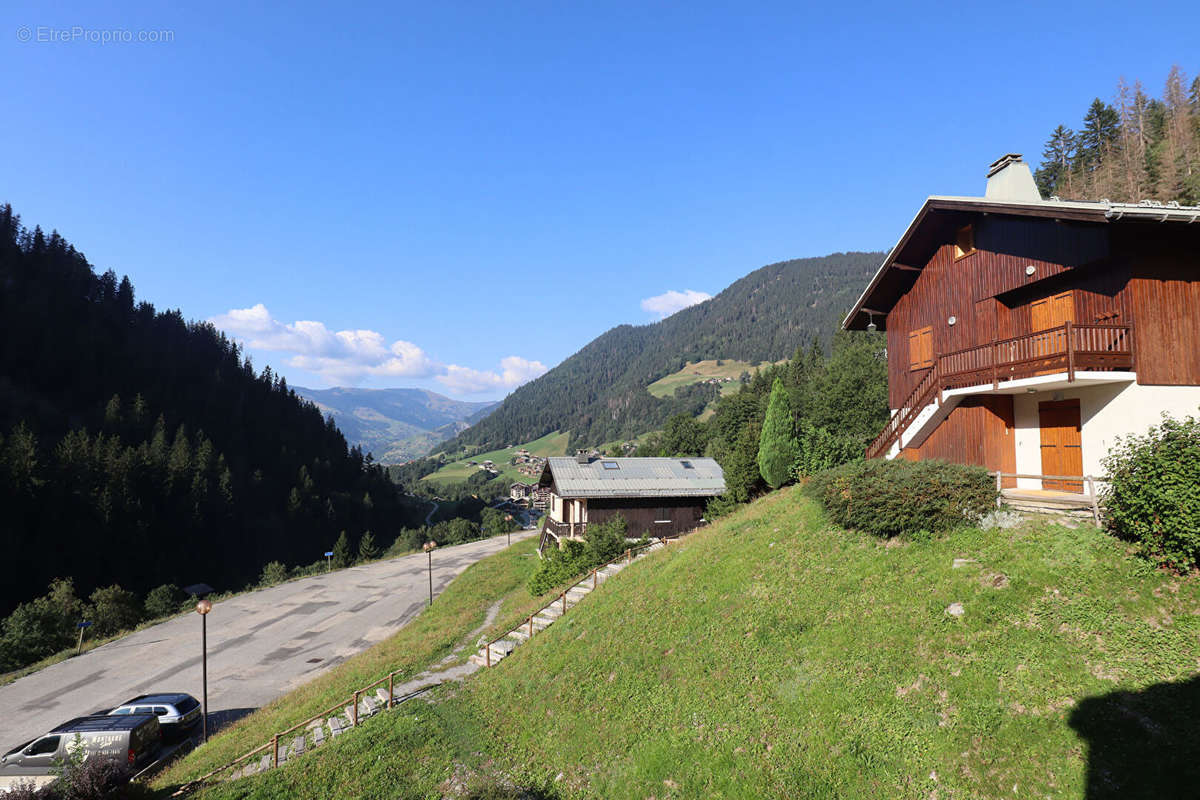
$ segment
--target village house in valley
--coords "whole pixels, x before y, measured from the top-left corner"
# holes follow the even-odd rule
[[[692,530],[704,522],[703,513],[708,499],[724,493],[725,483],[721,467],[712,458],[599,458],[584,454],[574,457],[549,457],[538,486],[549,493],[549,501],[538,552],[550,545],[584,537],[589,524],[600,523],[620,514],[627,521],[629,537],[675,535]]]
[[[985,197],[929,197],[846,318],[845,329],[886,329],[891,420],[868,448],[868,457],[947,460],[983,466],[993,471],[1055,477],[1004,478],[1006,488],[1074,493],[1085,491],[1083,476],[1102,476],[1102,460],[1119,436],[1143,433],[1166,414],[1195,415],[1200,404],[1200,208],[1158,203],[1073,202],[1041,198],[1029,169],[1019,155],[1008,155],[991,165]]]

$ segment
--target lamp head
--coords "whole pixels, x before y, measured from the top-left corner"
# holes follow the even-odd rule
[[[209,613],[212,608],[212,603],[206,598],[199,600],[196,606],[196,611],[203,616]]]
[[[426,552],[430,552],[438,546],[436,542],[431,540],[427,542],[423,545],[423,550]]]

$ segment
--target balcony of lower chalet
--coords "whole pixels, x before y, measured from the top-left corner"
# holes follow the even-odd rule
[[[991,394],[1015,394],[1026,391],[1055,390],[1083,384],[1126,383],[1134,381],[1133,326],[1068,323],[1058,327],[988,343],[936,356],[932,366],[866,450],[866,457],[894,457],[905,447],[919,445],[950,413],[965,396]]]
[[[539,544],[539,552],[543,551],[548,544],[553,543],[557,546],[566,540],[577,539],[582,539],[586,531],[587,522],[559,522],[552,519],[548,513],[543,518],[544,522]]]

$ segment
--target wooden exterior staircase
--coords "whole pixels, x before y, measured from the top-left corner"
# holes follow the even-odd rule
[[[942,391],[990,384],[995,392],[1003,382],[1064,371],[1069,382],[1074,382],[1076,371],[1133,370],[1132,325],[1075,324],[1068,322],[1061,326],[935,356],[931,366],[866,450],[866,458],[885,457],[900,442],[904,434],[927,408],[941,404]]]

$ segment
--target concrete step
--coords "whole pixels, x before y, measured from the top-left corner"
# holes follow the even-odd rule
[[[314,729],[314,747],[319,747],[325,743],[325,733],[323,727],[318,727]]]
[[[273,758],[271,754],[267,754],[262,757],[258,763],[258,772],[262,772],[271,768]]]
[[[302,735],[294,738],[291,746],[289,750],[289,759],[303,754],[306,749],[306,737]]]
[[[590,580],[586,583],[575,587],[567,592],[567,597],[570,602],[574,602],[590,593],[593,589]]]
[[[515,639],[518,643],[523,643],[531,638],[529,632],[527,625],[520,628],[515,629],[508,634],[507,638]],[[537,631],[535,627],[535,636]]]
[[[386,689],[381,687],[376,689],[375,696],[384,707],[386,707],[390,698]]]
[[[335,737],[339,736],[345,730],[346,726],[340,717],[332,717],[328,719],[328,723],[332,736]]]

